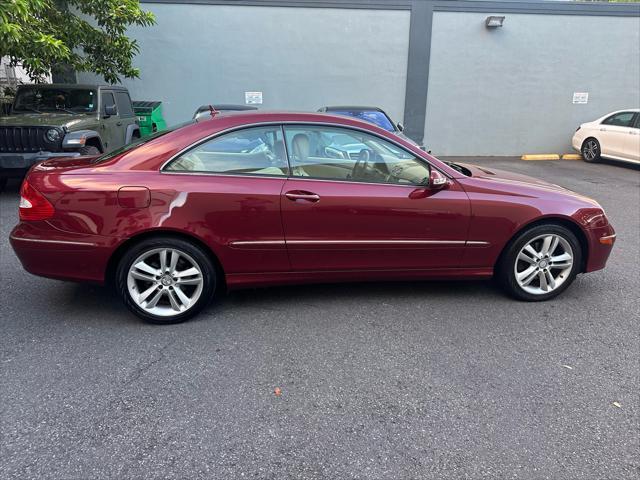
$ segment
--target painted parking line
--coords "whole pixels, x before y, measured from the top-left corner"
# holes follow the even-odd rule
[[[526,155],[522,155],[521,159],[524,160],[534,161],[547,160],[558,160],[560,159],[560,155],[556,154],[524,154]]]

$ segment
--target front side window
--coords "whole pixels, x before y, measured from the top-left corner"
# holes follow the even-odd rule
[[[285,176],[289,173],[282,133],[280,126],[269,126],[242,129],[218,136],[195,147],[182,154],[165,167],[165,171],[252,175]]]
[[[632,126],[634,116],[634,112],[622,112],[610,116],[601,123],[605,125],[617,126],[628,127]]]
[[[109,92],[103,92],[102,94],[101,92],[102,107],[103,113],[106,109],[106,107],[114,106],[116,105],[113,93]]]
[[[426,184],[429,177],[429,167],[415,156],[392,143],[375,136],[363,132],[342,128],[305,125],[303,126],[285,126],[285,138],[291,166],[291,175],[295,177],[308,177],[321,179],[414,185]]]
[[[18,91],[15,98],[13,112],[47,112],[80,113],[94,112],[97,107],[97,99],[95,90],[68,88],[46,87],[21,87]]]

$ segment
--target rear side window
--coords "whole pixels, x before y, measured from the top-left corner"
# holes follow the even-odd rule
[[[603,125],[607,125],[627,127],[631,127],[633,123],[634,116],[634,112],[623,112],[612,115],[605,119],[602,123]]]
[[[116,103],[119,116],[124,118],[129,117],[133,117],[134,113],[132,107],[130,98],[128,92],[118,91],[115,94]]]
[[[195,147],[180,155],[165,167],[165,171],[246,175],[285,176],[289,173],[281,127],[277,126],[257,127],[239,130],[218,136]]]

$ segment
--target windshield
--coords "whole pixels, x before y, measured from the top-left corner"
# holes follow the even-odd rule
[[[97,105],[97,95],[95,90],[70,88],[34,87],[23,87],[18,90],[16,95],[12,112],[50,112],[83,113],[96,111]]]
[[[351,111],[347,110],[336,111],[330,111],[329,113],[354,117],[374,124],[390,132],[395,132],[396,130],[389,118],[381,111],[369,110],[365,111],[359,110],[355,110]]]
[[[448,162],[446,161],[442,163],[444,163],[451,167],[452,168],[466,176],[470,177],[472,176],[472,172],[470,170],[463,166],[452,162]]]

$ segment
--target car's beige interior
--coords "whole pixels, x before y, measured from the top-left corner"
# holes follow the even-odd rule
[[[342,154],[346,158],[338,158],[310,155],[310,138],[304,133],[296,133],[291,141],[290,156],[292,175],[298,177],[309,177],[321,179],[347,180],[407,184],[423,184],[429,177],[428,167],[413,159],[401,158],[390,153],[376,153],[372,150],[359,161],[336,148],[331,149]],[[288,175],[288,171],[283,142],[276,142],[276,148],[243,153],[206,151],[197,148],[182,155],[168,166],[167,170],[235,174]]]
[[[168,166],[167,170],[180,171],[207,172],[218,173],[258,174],[269,175],[287,175],[286,167],[280,168],[273,166],[265,152],[249,153],[209,152],[196,149],[182,155]],[[282,163],[286,166],[286,160]]]
[[[316,178],[345,180],[374,181],[408,184],[422,184],[429,175],[427,167],[411,159],[401,159],[389,154],[377,154],[378,161],[363,161],[356,167],[357,160],[351,159],[332,158],[313,156],[309,155],[309,147],[310,143],[306,134],[300,133],[293,136],[291,143],[292,149],[291,162],[293,176],[307,176]]]

